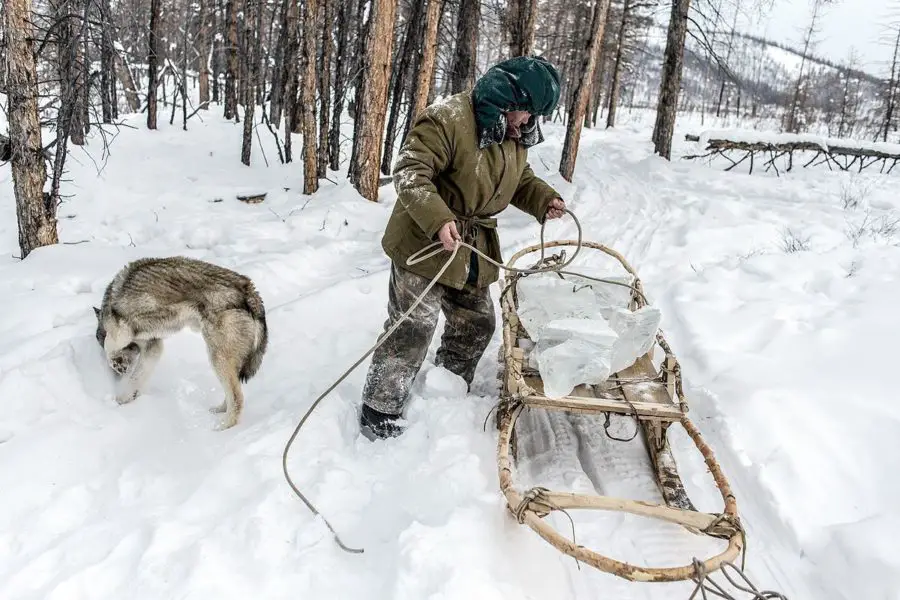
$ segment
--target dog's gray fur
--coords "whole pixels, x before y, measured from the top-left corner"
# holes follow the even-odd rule
[[[243,405],[241,382],[246,382],[258,372],[267,344],[267,327],[263,302],[250,278],[211,263],[184,257],[141,258],[128,264],[116,274],[104,292],[101,308],[93,307],[97,318],[96,338],[105,351],[108,363],[115,373],[124,377],[124,384],[116,399],[121,405],[136,399],[162,353],[163,338],[177,333],[186,327],[201,333],[206,343],[210,362],[225,391],[225,402],[210,411],[226,414],[218,429],[228,429],[238,422]]]

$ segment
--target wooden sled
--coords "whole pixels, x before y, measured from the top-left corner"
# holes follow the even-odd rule
[[[545,396],[539,373],[527,367],[521,341],[529,338],[517,315],[517,283],[524,275],[510,272],[501,282],[501,303],[503,324],[500,363],[501,394],[496,423],[499,430],[498,461],[500,486],[512,514],[559,550],[598,569],[632,581],[663,582],[689,580],[697,576],[699,568],[709,574],[737,558],[743,547],[743,532],[737,511],[736,501],[727,481],[711,450],[687,416],[688,407],[682,389],[679,363],[662,334],[658,332],[655,346],[628,368],[612,375],[604,384],[593,386],[579,385],[568,397],[556,399]],[[585,413],[614,413],[633,416],[637,419],[665,505],[621,498],[554,492],[541,487],[521,492],[514,482],[515,424],[524,408]],[[727,540],[727,547],[719,554],[705,560],[690,559],[684,566],[660,568],[636,566],[607,557],[574,543],[557,531],[543,518],[553,511],[570,509],[619,511],[679,524],[694,533]],[[718,514],[699,512],[693,506],[682,483],[666,437],[667,430],[674,422],[682,425],[703,456],[724,502],[724,511]],[[583,241],[581,252],[591,249],[600,251],[616,259],[633,278],[629,310],[635,311],[646,304],[639,278],[633,269],[619,253],[600,244]],[[506,263],[511,267],[525,255],[540,251],[540,244],[520,250]],[[544,267],[565,262],[563,253],[549,256],[534,265]],[[563,240],[544,244],[544,249],[577,245],[577,241]],[[663,352],[659,370],[653,364],[654,351],[658,348]]]

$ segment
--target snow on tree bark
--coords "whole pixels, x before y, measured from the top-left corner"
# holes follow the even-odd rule
[[[367,28],[365,65],[363,73],[364,92],[357,110],[357,150],[355,159],[357,179],[354,183],[355,187],[364,198],[374,202],[378,200],[379,169],[389,81],[393,40],[393,30],[397,4],[397,0],[372,0],[370,22]]]
[[[585,51],[581,72],[577,75],[576,79],[572,110],[568,115],[568,124],[565,138],[560,166],[560,174],[568,181],[572,180],[585,113],[595,69],[600,59],[605,26],[610,0],[595,0],[590,33]]]
[[[36,248],[58,243],[56,208],[54,204],[48,201],[43,189],[47,177],[42,150],[41,130],[39,122],[37,72],[33,42],[34,38],[30,0],[5,0],[3,13],[4,35],[6,46],[6,89],[8,105],[9,151],[18,225],[18,235],[21,258],[25,258]]]

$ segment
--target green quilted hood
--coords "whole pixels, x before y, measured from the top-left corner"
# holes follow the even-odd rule
[[[506,123],[504,112],[517,110],[529,112],[533,115],[548,116],[556,107],[560,97],[560,81],[557,69],[544,58],[529,56],[512,58],[492,66],[475,84],[472,97],[479,138],[479,146],[483,148],[493,143],[501,143],[505,137]],[[538,119],[533,117],[523,129],[522,144],[530,146],[543,140],[538,123]]]

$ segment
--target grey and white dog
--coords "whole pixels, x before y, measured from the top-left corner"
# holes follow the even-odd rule
[[[244,400],[241,385],[255,375],[260,367],[267,344],[268,334],[263,301],[250,278],[230,270],[204,261],[182,257],[141,258],[128,264],[117,273],[105,290],[101,307],[94,309],[97,319],[96,339],[105,351],[108,363],[115,373],[124,378],[116,398],[119,405],[131,402],[138,396],[162,353],[163,339],[187,328],[200,332],[206,344],[210,362],[225,392],[223,405],[210,409],[214,413],[227,413],[217,429],[227,429],[238,423]]]

